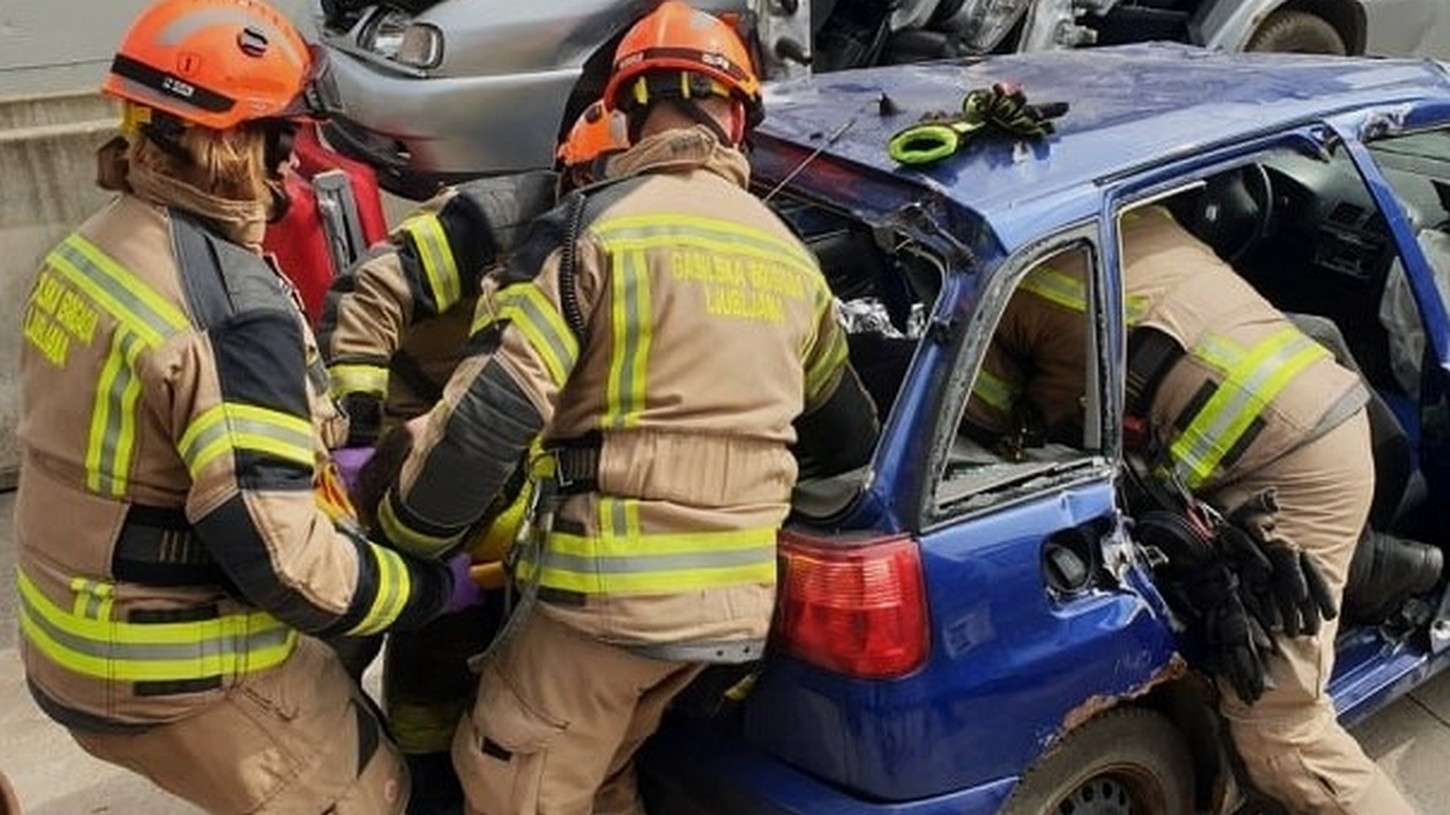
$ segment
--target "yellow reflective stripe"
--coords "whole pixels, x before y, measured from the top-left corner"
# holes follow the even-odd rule
[[[141,624],[89,618],[69,612],[47,598],[21,570],[17,570],[16,579],[20,597],[21,631],[28,641],[51,661],[75,673],[104,680],[123,681],[175,681],[237,675],[268,669],[284,662],[296,645],[298,632],[262,611],[191,622]]]
[[[99,379],[92,409],[86,456],[86,487],[94,492],[120,498],[126,493],[135,439],[136,410],[141,385],[133,367],[140,351],[160,345],[165,339],[191,325],[182,310],[162,297],[85,237],[73,233],[47,256],[46,263],[119,323]]]
[[[376,562],[378,578],[376,593],[367,613],[362,620],[347,633],[351,635],[366,635],[380,632],[393,623],[402,612],[411,593],[411,577],[401,556],[396,552],[374,544],[368,544],[367,549]]]
[[[594,537],[554,531],[549,536],[549,549],[551,558],[555,554],[583,557],[628,558],[646,555],[668,555],[705,554],[726,551],[756,551],[762,547],[775,547],[777,531],[774,527],[759,527],[743,529],[681,533],[659,533],[641,534],[636,526],[632,534]],[[608,499],[621,503],[638,503],[628,499]],[[601,502],[608,497],[601,496]]]
[[[78,577],[72,579],[70,587],[76,595],[72,612],[74,616],[94,620],[109,620],[113,605],[114,585],[109,583]]]
[[[577,339],[563,318],[541,289],[535,283],[522,283],[505,288],[497,296],[500,307],[497,319],[508,319],[521,330],[530,345],[544,362],[556,386],[562,386],[576,364],[579,352]]]
[[[708,589],[748,583],[774,584],[776,576],[775,528],[752,529],[680,534],[639,534],[593,537],[554,533],[548,537],[546,563],[541,572],[534,563],[519,563],[521,579],[533,579],[536,573],[541,585],[585,594],[670,592],[685,589]]]
[[[1125,296],[1125,316],[1128,327],[1136,327],[1146,315],[1149,307],[1149,299],[1143,296],[1130,294]]]
[[[167,337],[188,327],[190,323],[182,311],[153,291],[138,278],[81,235],[73,234],[47,256],[47,263],[83,291],[120,323],[139,336],[151,347],[159,345]]]
[[[809,406],[815,406],[822,391],[842,369],[848,358],[848,349],[843,332],[837,330],[832,332],[829,341],[830,345],[805,372],[805,403]]]
[[[437,215],[430,213],[419,213],[404,220],[400,227],[413,237],[438,313],[445,312],[461,298],[461,280],[445,232]]]
[[[355,364],[336,364],[327,369],[331,394],[337,398],[359,393],[375,395],[381,397],[387,393],[389,370],[385,365]]]
[[[1010,412],[1016,399],[1016,391],[1012,384],[983,367],[979,372],[976,380],[973,385],[972,394],[981,400],[985,404],[998,411],[1005,413]]]
[[[606,386],[606,402],[602,424],[609,428],[626,428],[636,426],[645,407],[646,369],[652,337],[652,321],[650,317],[650,290],[644,253],[640,249],[613,254],[612,270],[614,293],[611,304],[612,330],[612,343],[609,375]]]
[[[423,557],[436,558],[455,545],[461,540],[463,532],[453,535],[444,537],[430,535],[409,528],[398,519],[393,508],[393,500],[390,493],[380,503],[377,511],[379,525],[385,537],[391,542],[408,553]]]
[[[737,235],[698,230],[684,226],[673,225],[673,219],[663,219],[656,226],[627,229],[612,229],[601,234],[596,227],[594,231],[601,244],[611,252],[692,247],[727,256],[742,256],[778,263],[797,272],[806,278],[824,284],[818,268],[813,261],[790,254],[784,254],[774,245],[765,245]]]
[[[1058,305],[1077,312],[1084,312],[1087,307],[1087,298],[1084,282],[1080,279],[1056,270],[1049,266],[1042,266],[1030,272],[1021,284],[1020,288]]]
[[[177,444],[177,448],[194,477],[218,456],[239,449],[253,450],[309,466],[314,463],[315,457],[312,427],[307,419],[263,407],[236,403],[223,403],[208,409],[194,419]]]
[[[1201,486],[1212,474],[1228,451],[1232,449],[1253,421],[1292,379],[1315,361],[1329,356],[1329,351],[1291,326],[1269,337],[1226,371],[1225,378],[1170,448],[1174,462],[1190,488]]]
[[[1202,338],[1194,350],[1194,356],[1221,372],[1227,372],[1234,368],[1249,352],[1227,337],[1209,335]]]
[[[746,253],[774,257],[784,254],[814,274],[818,274],[816,259],[801,245],[768,232],[734,222],[699,216],[660,213],[607,219],[592,226],[589,231],[607,244],[623,241],[642,241],[655,245],[676,245],[682,240],[695,239],[746,251]]]
[[[144,347],[143,340],[121,325],[112,335],[111,346],[97,383],[88,433],[86,458],[87,486],[91,491],[117,497],[124,495],[127,487],[135,436],[136,407],[140,393],[140,381],[134,370],[136,358]]]
[[[629,499],[606,495],[600,495],[598,502],[600,526],[606,539],[631,540],[639,538],[641,534],[641,526],[639,516],[639,500]]]

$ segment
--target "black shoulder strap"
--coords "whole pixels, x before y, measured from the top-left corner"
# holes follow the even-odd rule
[[[647,175],[642,173],[607,179],[570,191],[561,205],[565,211],[560,268],[560,295],[565,319],[576,339],[583,343],[586,326],[579,304],[576,284],[577,268],[576,245],[584,225],[597,215],[599,202],[611,202],[632,189],[636,185],[624,183],[641,181]]]
[[[174,252],[179,266],[182,285],[196,324],[202,330],[220,323],[235,314],[256,309],[272,309],[291,310],[295,308],[287,292],[286,284],[263,258],[215,235],[192,216],[171,208],[169,212]]]
[[[1160,384],[1171,368],[1186,353],[1181,345],[1166,333],[1151,327],[1141,326],[1132,331],[1128,340],[1128,350],[1124,410],[1126,415],[1140,417],[1147,415]]]

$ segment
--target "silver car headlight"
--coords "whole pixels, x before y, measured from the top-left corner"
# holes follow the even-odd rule
[[[968,0],[951,20],[951,27],[957,31],[963,42],[973,53],[987,53],[997,46],[1026,12],[1032,0]]]
[[[398,10],[382,10],[360,28],[358,35],[358,45],[362,50],[396,63],[414,68],[424,69],[435,67],[441,62],[443,54],[443,33],[431,24],[415,22],[409,13]]]

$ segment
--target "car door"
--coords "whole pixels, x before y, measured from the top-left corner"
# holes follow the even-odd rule
[[[1389,232],[1399,249],[1402,280],[1392,277],[1380,307],[1380,320],[1395,328],[1389,341],[1404,388],[1414,400],[1400,410],[1415,447],[1434,515],[1425,525],[1442,531],[1450,520],[1450,508],[1442,498],[1450,495],[1450,108],[1441,102],[1364,112],[1335,119],[1329,125],[1361,173],[1384,217]],[[1430,635],[1436,652],[1450,648],[1450,632],[1439,626]],[[1445,619],[1450,611],[1443,603],[1436,618]]]
[[[1132,559],[1115,497],[1120,364],[1113,349],[1120,347],[1122,316],[1095,219],[1060,232],[1015,254],[991,277],[961,334],[935,432],[935,452],[929,463],[921,547],[933,632],[933,656],[926,670],[936,687],[949,688],[953,730],[930,734],[948,742],[961,785],[1021,772],[1057,737],[1120,697],[1148,684],[1168,663],[1175,646],[1154,591]],[[1074,365],[1041,371],[1042,393],[1013,381],[1029,364],[1023,345],[1028,342],[1080,348]]]

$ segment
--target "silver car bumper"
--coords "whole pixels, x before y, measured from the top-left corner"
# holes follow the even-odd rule
[[[380,160],[387,166],[443,178],[507,172],[552,166],[561,115],[580,70],[573,68],[507,75],[415,78],[387,72],[356,57],[334,50],[329,78],[344,108],[338,126],[366,146],[369,160]]]

